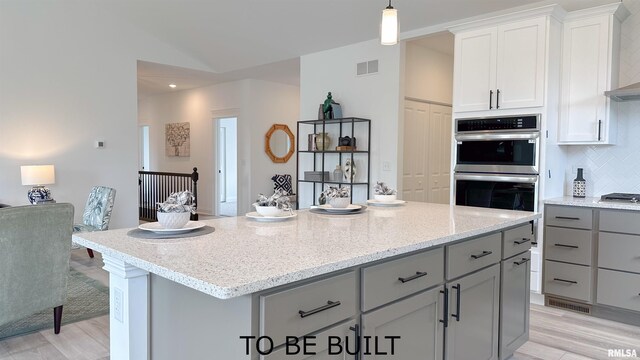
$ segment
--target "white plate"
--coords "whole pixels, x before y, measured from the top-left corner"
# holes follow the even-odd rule
[[[406,203],[406,201],[397,199],[392,201],[381,201],[373,199],[369,199],[368,201],[367,199],[367,203],[374,206],[398,206]]]
[[[276,216],[263,216],[256,212],[250,212],[246,214],[246,217],[253,219],[257,221],[268,222],[283,221],[292,218],[296,217],[298,215],[295,212],[288,215]]]
[[[351,204],[349,205],[345,208],[337,208],[333,207],[329,204],[322,204],[324,205],[319,205],[318,208],[330,212],[342,212],[340,213],[356,211],[361,209],[362,207],[361,205]]]
[[[202,222],[194,221],[189,221],[184,227],[177,229],[168,229],[164,228],[157,222],[146,223],[139,225],[139,229],[161,234],[176,234],[183,233],[195,230],[203,227],[206,225]]]

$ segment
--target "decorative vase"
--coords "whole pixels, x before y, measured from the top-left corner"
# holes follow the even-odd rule
[[[340,182],[343,180],[343,176],[344,176],[343,172],[340,166],[341,165],[336,165],[336,169],[333,172],[333,181]]]
[[[323,132],[323,133],[316,134],[316,138],[315,140],[316,146],[318,151],[324,151],[330,148],[331,139],[330,138],[328,134]]]
[[[351,159],[347,159],[345,164],[344,167],[344,180],[348,182],[353,182],[356,174],[356,168],[355,161],[354,159],[353,163]]]
[[[585,198],[586,196],[586,181],[583,176],[583,169],[578,167],[577,172],[577,177],[574,179],[573,184],[573,197],[581,198]]]
[[[157,216],[158,222],[163,228],[168,229],[180,229],[184,227],[189,221],[191,213],[189,212],[167,212],[169,213],[161,212],[157,212]]]

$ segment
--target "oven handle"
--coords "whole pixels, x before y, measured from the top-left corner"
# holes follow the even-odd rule
[[[529,183],[534,184],[538,182],[539,176],[535,175],[530,176],[522,175],[504,175],[482,174],[455,174],[454,176],[455,180],[487,181],[504,182]]]
[[[536,140],[540,138],[540,132],[528,132],[526,133],[514,133],[492,134],[456,134],[454,138],[458,141],[481,141],[504,140],[529,140],[534,139]]]

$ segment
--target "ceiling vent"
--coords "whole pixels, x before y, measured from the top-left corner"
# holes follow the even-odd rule
[[[378,73],[378,60],[370,60],[372,61],[360,62],[362,63],[357,63],[357,76],[361,76],[371,74]]]

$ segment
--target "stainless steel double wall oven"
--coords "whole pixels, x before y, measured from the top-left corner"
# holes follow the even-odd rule
[[[536,211],[539,185],[540,131],[540,115],[513,116],[455,119],[456,158],[454,180],[455,202],[460,205],[529,211]]]

